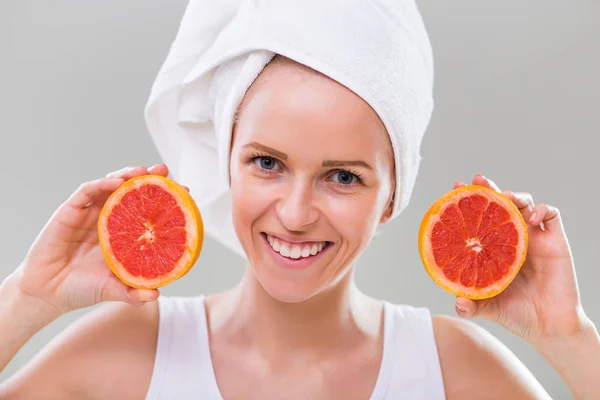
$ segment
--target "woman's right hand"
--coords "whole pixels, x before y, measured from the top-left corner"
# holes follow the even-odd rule
[[[107,265],[99,245],[97,226],[100,212],[106,200],[117,188],[127,180],[140,175],[151,174],[167,176],[169,171],[163,163],[147,169],[143,167],[127,168],[109,174],[104,178],[82,184],[74,194],[56,210],[29,250],[23,262],[13,274],[21,294],[29,300],[57,316],[73,310],[90,306],[103,301],[122,301],[137,306],[157,299],[159,295],[158,290],[138,290],[127,286],[116,277]]]

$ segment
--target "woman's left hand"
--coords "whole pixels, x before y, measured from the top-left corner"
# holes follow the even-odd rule
[[[498,323],[510,331],[533,343],[543,340],[550,340],[576,336],[590,323],[582,309],[571,250],[563,227],[558,209],[546,204],[535,205],[530,193],[514,193],[508,190],[501,192],[514,202],[519,209],[528,227],[529,243],[526,259],[519,273],[507,288],[501,293],[493,298],[474,301],[466,298],[458,297],[456,301],[456,311],[462,318],[478,317]],[[471,183],[500,191],[494,182],[478,174]],[[455,182],[454,188],[466,185],[461,182]]]

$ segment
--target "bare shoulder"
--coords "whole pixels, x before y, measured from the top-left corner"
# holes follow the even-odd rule
[[[58,398],[100,399],[113,398],[144,399],[152,377],[158,332],[158,303],[154,302],[140,307],[134,307],[124,303],[110,303],[100,306],[79,319],[47,345],[32,361],[4,384],[2,398],[10,399],[33,398],[47,398],[49,393]]]
[[[470,321],[444,316],[433,316],[433,325],[442,371],[447,400],[470,398],[503,399],[551,399],[547,393],[531,373],[515,355],[503,344],[486,330]]]

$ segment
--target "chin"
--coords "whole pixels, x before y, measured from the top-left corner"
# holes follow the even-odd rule
[[[323,291],[323,285],[305,277],[291,276],[278,276],[278,274],[262,270],[259,267],[259,270],[253,270],[254,274],[259,284],[266,293],[272,298],[280,302],[287,303],[301,303],[309,299]]]
[[[273,299],[282,303],[297,304],[310,300],[310,299],[330,291],[340,285],[344,278],[348,276],[351,268],[341,268],[334,272],[329,269],[331,265],[319,271],[314,270],[309,273],[304,274],[282,270],[278,266],[267,263],[252,264],[248,267],[251,269],[257,284],[267,294]]]

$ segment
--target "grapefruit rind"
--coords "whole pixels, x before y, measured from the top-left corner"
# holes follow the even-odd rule
[[[180,185],[171,179],[158,175],[143,175],[129,180],[124,183],[109,197],[100,213],[98,224],[98,231],[100,247],[108,266],[117,277],[128,286],[139,289],[155,289],[169,284],[187,274],[199,257],[203,242],[204,228],[200,212],[195,202],[189,193]],[[187,240],[184,253],[175,266],[169,273],[158,276],[152,279],[131,275],[115,256],[110,245],[110,235],[107,228],[108,219],[114,206],[120,203],[122,198],[128,193],[149,184],[157,185],[172,195],[185,216],[186,222],[185,230]]]
[[[421,259],[428,274],[434,282],[445,290],[457,296],[464,297],[476,300],[494,297],[506,289],[518,273],[526,258],[528,243],[528,233],[526,223],[522,216],[520,211],[512,201],[504,195],[486,187],[475,185],[468,185],[456,189],[446,194],[440,198],[429,208],[422,221],[419,232],[418,245]],[[438,267],[434,259],[430,239],[433,228],[440,218],[447,205],[458,203],[460,199],[471,195],[480,195],[485,197],[490,201],[494,201],[498,203],[508,211],[519,235],[519,240],[516,249],[516,259],[504,278],[485,288],[469,288],[446,278],[442,269]]]

